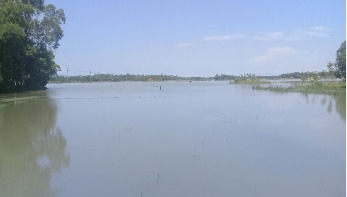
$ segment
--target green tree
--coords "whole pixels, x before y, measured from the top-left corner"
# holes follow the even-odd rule
[[[346,81],[346,41],[344,41],[341,45],[339,49],[337,50],[336,55],[336,60],[335,64],[336,70],[336,77],[340,78],[344,81]]]
[[[51,76],[59,70],[59,66],[54,61],[54,50],[58,48],[60,39],[64,36],[61,26],[66,20],[63,9],[56,9],[54,5],[44,5],[44,0],[24,0],[20,1],[6,0],[0,0],[0,92],[5,92],[23,90],[28,90],[43,89]]]
[[[329,73],[330,76],[333,76],[335,71],[334,64],[332,62],[328,62],[327,66]]]

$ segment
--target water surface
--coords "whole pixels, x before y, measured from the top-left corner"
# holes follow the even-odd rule
[[[323,95],[305,95],[298,93],[279,94],[271,92],[254,90],[249,86],[231,85],[226,82],[181,82],[137,82],[77,84],[48,84],[48,90],[28,93],[2,95],[9,98],[31,96],[35,99],[8,102],[0,105],[0,196],[9,197],[31,197],[110,196],[188,196],[260,196],[269,197],[316,196],[346,196],[346,190],[346,131],[346,98]]]

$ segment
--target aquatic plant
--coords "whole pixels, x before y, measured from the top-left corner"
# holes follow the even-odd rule
[[[328,94],[333,95],[346,94],[346,83],[340,82],[320,82],[313,80],[313,82],[297,83],[291,85],[287,87],[282,87],[274,85],[264,86],[258,86],[254,87],[254,89],[259,90],[267,90],[277,92],[298,92],[308,94]]]

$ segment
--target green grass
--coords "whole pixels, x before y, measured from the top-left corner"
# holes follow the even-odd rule
[[[303,82],[299,83],[296,83],[291,86],[285,87],[280,87],[272,85],[270,85],[266,87],[260,86],[256,86],[255,89],[260,90],[267,90],[277,92],[284,92],[282,93],[289,92],[296,92],[308,94],[324,94],[335,95],[346,94],[346,83],[340,82]]]
[[[1,97],[0,95],[0,108],[7,106],[7,105],[13,103],[17,103],[15,104],[26,102],[30,100],[34,100],[40,98],[42,98],[42,96],[30,96],[14,97]]]
[[[232,84],[236,84],[255,85],[266,84],[270,84],[270,82],[269,81],[265,81],[258,79],[241,78],[241,79],[236,78],[234,81],[231,81],[228,83]]]

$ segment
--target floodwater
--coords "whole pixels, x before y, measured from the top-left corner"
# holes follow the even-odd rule
[[[229,196],[248,197],[313,197],[339,197],[346,196],[346,98],[323,95],[306,95],[298,93],[276,93],[267,91],[253,90],[251,86],[231,85],[226,82],[137,82],[69,84],[48,84],[49,90],[16,94],[0,95],[4,97],[17,97],[30,96],[30,100],[17,100],[0,105],[0,197],[69,197],[74,196],[93,197],[97,196],[108,197],[218,197]]]

